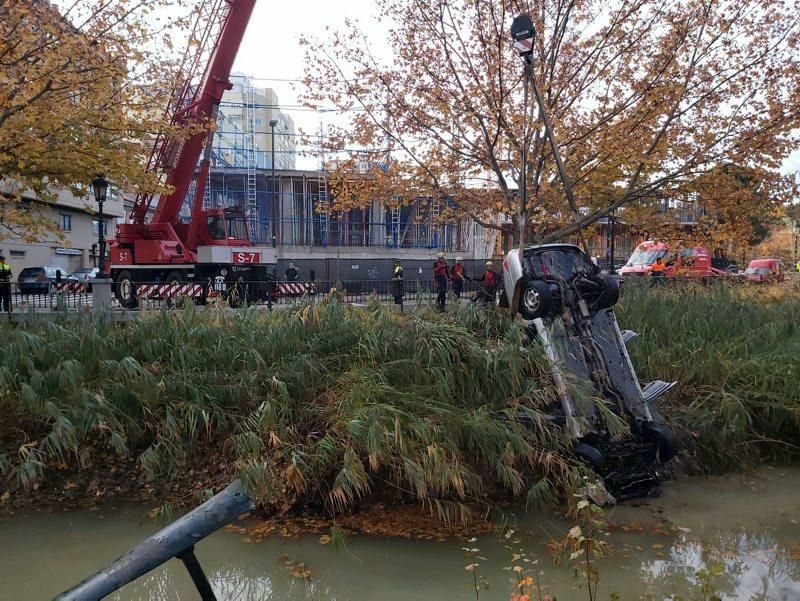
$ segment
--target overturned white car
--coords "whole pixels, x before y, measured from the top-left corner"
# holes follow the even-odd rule
[[[574,452],[603,478],[606,488],[617,500],[659,494],[661,481],[660,469],[679,452],[679,440],[663,423],[652,402],[676,384],[658,380],[641,386],[625,346],[637,336],[634,332],[620,330],[613,309],[619,297],[619,283],[614,276],[601,274],[599,269],[579,247],[567,244],[548,244],[512,250],[503,261],[504,292],[509,311],[525,323],[531,340],[541,342],[549,361],[560,404],[549,409],[550,419],[563,428],[574,443]],[[619,435],[611,421],[620,424],[620,419],[630,432]]]

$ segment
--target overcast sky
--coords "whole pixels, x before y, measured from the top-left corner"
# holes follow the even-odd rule
[[[266,0],[258,0],[247,31],[241,46],[234,69],[254,78],[254,83],[259,87],[270,87],[276,90],[282,107],[294,120],[297,129],[312,133],[319,130],[320,123],[327,123],[334,119],[342,120],[341,114],[321,113],[300,109],[298,98],[302,85],[298,82],[275,80],[299,80],[304,76],[305,56],[305,47],[301,47],[298,42],[301,35],[311,33],[323,36],[326,24],[333,30],[341,27],[346,18],[357,19],[369,30],[374,33],[371,46],[379,54],[388,55],[388,47],[381,52],[381,27],[375,23],[376,10],[373,0],[348,0],[344,2],[332,2],[328,0],[296,0],[282,3]],[[800,148],[789,157],[784,166],[784,172],[800,171]],[[311,157],[297,157],[297,168],[317,169],[319,160]]]
[[[298,96],[303,88],[299,81],[275,81],[278,80],[300,80],[305,74],[305,47],[301,47],[298,42],[302,34],[318,34],[323,37],[326,24],[333,30],[342,27],[346,18],[357,19],[364,25],[370,24],[378,35],[379,27],[374,24],[375,7],[373,0],[348,0],[344,2],[333,2],[321,0],[298,0],[282,3],[266,0],[258,0],[234,66],[235,70],[254,78],[254,84],[259,87],[272,88],[277,92],[283,110],[292,117],[298,130],[302,129],[307,133],[317,133],[321,123],[328,123],[335,119],[341,120],[341,114],[319,113],[299,108]],[[318,159],[310,157],[298,157],[296,167],[314,169],[318,168]],[[380,43],[377,35],[376,43]]]

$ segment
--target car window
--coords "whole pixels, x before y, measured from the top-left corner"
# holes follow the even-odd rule
[[[33,277],[43,272],[43,268],[32,267],[23,269],[20,273],[20,277]]]

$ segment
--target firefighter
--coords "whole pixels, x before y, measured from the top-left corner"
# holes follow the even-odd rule
[[[662,261],[659,256],[653,264],[651,270],[651,276],[660,278],[664,276],[664,272],[666,265]]]
[[[476,292],[471,299],[472,302],[481,302],[485,304],[493,304],[495,301],[497,290],[500,284],[500,274],[494,271],[492,261],[487,261],[485,265],[485,271],[481,276],[473,279],[475,281],[482,281],[484,284],[484,289]]]
[[[402,307],[404,295],[403,270],[399,260],[395,260],[394,265],[392,283],[394,300],[394,304],[398,304]]]
[[[5,256],[0,255],[0,311],[11,312],[11,289],[12,271],[10,266],[5,261]]]
[[[463,288],[464,281],[466,277],[465,270],[463,264],[463,257],[456,257],[456,262],[450,271],[450,279],[452,292],[455,294],[456,298],[460,298]]]
[[[445,255],[443,252],[439,252],[433,266],[433,272],[437,293],[436,306],[441,311],[445,310],[447,286],[449,271],[449,265],[445,259]]]

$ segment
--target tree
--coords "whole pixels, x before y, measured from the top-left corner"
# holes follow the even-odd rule
[[[569,236],[616,209],[639,209],[657,199],[682,198],[702,175],[705,186],[724,163],[735,163],[779,179],[778,166],[796,144],[800,116],[799,19],[794,2],[755,0],[692,0],[670,3],[647,0],[594,1],[544,0],[531,5],[514,0],[376,0],[382,21],[391,23],[388,37],[392,61],[381,62],[358,23],[351,22],[324,40],[302,40],[309,45],[305,100],[311,105],[331,104],[354,115],[345,126],[331,128],[326,153],[357,145],[378,149],[361,156],[385,164],[377,193],[364,177],[337,201],[343,209],[368,203],[386,188],[389,177],[398,196],[410,199],[415,195],[450,199],[451,214],[468,215],[487,227],[499,227],[493,219],[499,211],[517,217],[521,151],[528,148],[527,190],[534,237],[545,242]],[[530,11],[537,33],[532,64],[578,201],[578,212],[567,207],[547,141],[540,126],[524,128],[525,105],[521,62],[511,47],[508,31],[513,15]],[[768,205],[781,199],[766,197]]]
[[[51,224],[29,210],[20,197],[26,189],[45,202],[54,199],[53,190],[66,189],[83,196],[96,173],[106,173],[117,186],[150,191],[159,188],[155,174],[146,173],[144,168],[154,134],[169,129],[169,120],[163,111],[176,82],[178,58],[172,51],[174,37],[182,32],[189,15],[179,15],[181,4],[164,0],[72,0],[60,3],[61,12],[44,0],[21,0],[0,3],[0,186],[0,238],[15,234],[31,241],[52,230]]]

